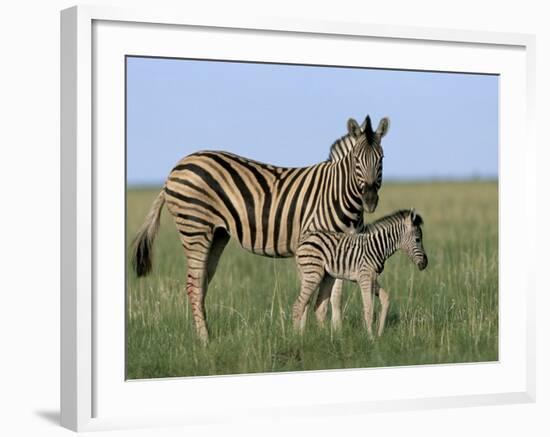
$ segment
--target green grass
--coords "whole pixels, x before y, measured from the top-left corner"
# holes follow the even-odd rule
[[[185,290],[185,260],[175,227],[167,210],[163,211],[161,227],[155,243],[154,270],[149,277],[138,279],[128,267],[127,348],[127,375],[129,379],[201,375],[211,375],[443,363],[494,361],[498,359],[498,189],[495,182],[441,183],[417,184],[384,183],[377,214],[367,217],[371,220],[401,208],[415,207],[424,219],[424,245],[429,258],[428,268],[420,273],[403,253],[397,252],[386,264],[380,283],[390,293],[391,303],[385,334],[373,341],[369,340],[363,327],[361,298],[357,285],[345,283],[343,300],[344,314],[342,332],[332,332],[328,323],[326,328],[319,328],[311,312],[304,336],[293,333],[291,321],[291,308],[298,292],[299,285],[293,259],[271,259],[249,254],[232,241],[224,253],[206,299],[207,316],[210,332],[210,343],[204,348],[196,337]],[[127,196],[127,235],[130,242],[159,190],[129,190]]]

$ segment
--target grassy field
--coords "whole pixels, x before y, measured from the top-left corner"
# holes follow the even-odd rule
[[[355,284],[345,284],[343,303],[344,310],[343,329],[338,333],[331,332],[330,326],[320,329],[311,313],[304,336],[294,334],[291,324],[291,306],[297,295],[299,286],[293,259],[271,259],[249,254],[232,241],[224,253],[206,299],[206,304],[211,340],[206,348],[197,340],[185,291],[185,260],[172,219],[167,211],[163,212],[161,227],[155,245],[154,271],[150,276],[138,280],[129,267],[127,285],[127,375],[129,379],[182,376],[288,371],[443,363],[493,361],[498,359],[498,189],[495,182],[399,184],[386,182],[383,186],[377,211],[369,220],[402,208],[415,207],[424,219],[424,245],[429,258],[428,268],[420,273],[403,253],[398,252],[386,264],[380,283],[390,293],[391,303],[385,334],[380,338],[370,341],[362,325],[362,308],[359,290]],[[127,197],[127,234],[130,242],[159,190],[129,190]]]

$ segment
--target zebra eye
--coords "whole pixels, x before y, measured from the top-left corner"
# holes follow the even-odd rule
[[[421,241],[419,237],[416,237],[415,240],[416,243],[420,243],[420,241]]]

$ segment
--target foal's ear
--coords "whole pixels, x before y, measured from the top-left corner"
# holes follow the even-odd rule
[[[358,138],[361,134],[361,129],[356,120],[352,118],[350,118],[347,123],[348,132],[350,136],[354,138]]]
[[[385,117],[380,120],[376,133],[380,138],[384,137],[388,131],[390,126],[390,121],[388,117]]]
[[[423,221],[422,217],[418,214],[416,212],[414,208],[410,210],[410,212],[409,216],[411,221],[414,226],[419,226],[423,225]]]

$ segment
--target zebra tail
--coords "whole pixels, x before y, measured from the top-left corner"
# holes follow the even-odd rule
[[[152,268],[153,243],[159,228],[160,222],[161,211],[165,201],[165,192],[164,187],[155,199],[141,227],[137,233],[132,245],[132,265],[138,277],[145,276],[149,274]]]

